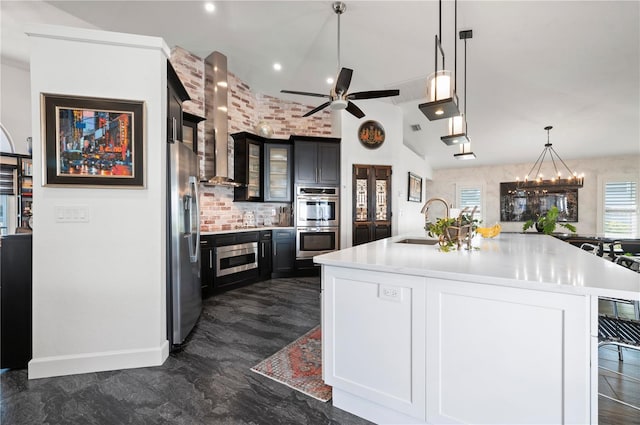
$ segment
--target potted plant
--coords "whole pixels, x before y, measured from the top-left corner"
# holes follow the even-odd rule
[[[527,231],[531,227],[535,226],[538,231],[548,235],[554,232],[557,225],[564,227],[573,233],[577,232],[576,231],[576,227],[574,225],[567,223],[558,223],[559,210],[558,210],[557,206],[553,206],[545,213],[541,215],[535,220],[531,219],[525,222],[523,226],[523,231]]]
[[[456,246],[460,249],[462,242],[466,240],[468,248],[470,248],[470,242],[478,225],[479,221],[473,218],[474,209],[471,214],[465,214],[467,209],[463,210],[457,218],[440,218],[434,223],[428,222],[425,228],[428,232],[428,236],[438,238],[441,251],[447,252]]]

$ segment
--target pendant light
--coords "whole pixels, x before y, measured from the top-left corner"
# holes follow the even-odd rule
[[[435,53],[434,57],[435,65],[434,73],[427,78],[427,85],[426,92],[427,102],[419,105],[418,107],[428,119],[432,121],[451,117],[459,114],[458,101],[455,85],[455,65],[454,68],[454,78],[452,86],[452,77],[450,71],[445,70],[445,55],[441,44],[442,24],[442,0],[439,0],[439,34],[435,36]],[[438,50],[442,56],[442,69],[438,71]],[[456,42],[454,44],[454,65],[456,61],[457,52],[455,49]],[[455,6],[457,10],[457,0],[455,0]]]
[[[563,186],[582,187],[584,180],[584,174],[578,175],[578,173],[572,171],[557,153],[552,146],[549,140],[549,133],[553,126],[547,126],[544,128],[547,132],[547,141],[542,152],[527,175],[522,182],[518,177],[516,180],[518,187],[555,186]],[[552,178],[545,181],[541,170],[544,160],[548,155],[554,168],[554,173]],[[563,165],[568,174],[566,178],[562,178],[562,173],[558,168],[556,161]],[[534,174],[534,169],[536,170]]]
[[[460,160],[469,160],[476,159],[476,156],[471,150],[470,142],[466,143],[459,144],[460,148],[460,152],[456,154],[454,154],[454,158]]]
[[[467,135],[467,123],[466,118],[467,114],[466,110],[467,104],[467,39],[471,39],[473,35],[472,30],[460,31],[459,35],[460,39],[464,40],[464,113],[462,113],[453,117],[449,118],[448,131],[448,136],[442,136],[441,139],[446,145],[453,145],[469,143],[469,139]]]

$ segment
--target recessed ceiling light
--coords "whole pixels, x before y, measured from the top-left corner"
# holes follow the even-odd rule
[[[276,63],[273,64],[273,69],[277,71],[280,71],[282,69],[282,65],[281,64],[276,62]]]
[[[215,10],[215,5],[211,2],[206,2],[204,6],[206,11],[210,13],[213,13]]]
[[[332,77],[328,77],[326,80],[327,84],[332,84],[334,83],[334,79]]]

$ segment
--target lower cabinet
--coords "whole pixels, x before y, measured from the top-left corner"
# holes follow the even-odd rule
[[[581,295],[565,294],[433,278],[369,271],[324,265],[322,280],[323,369],[325,382],[333,387],[333,405],[379,423],[590,423],[591,392],[590,371],[591,350],[589,298]]]
[[[211,236],[202,236],[200,241],[201,269],[201,278],[202,298],[205,298],[210,295],[213,288],[213,283],[215,275],[215,263],[214,238]]]
[[[291,229],[285,229],[281,230],[273,230],[273,249],[272,256],[273,260],[271,277],[275,278],[292,276],[295,268],[295,230]]]
[[[258,262],[259,276],[260,280],[267,280],[271,278],[272,268],[272,230],[266,231],[260,231],[260,236],[258,246]]]

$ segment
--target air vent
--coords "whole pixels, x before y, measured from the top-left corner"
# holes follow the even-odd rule
[[[414,124],[410,125],[410,127],[413,132],[416,132],[421,131],[421,126],[418,124]]]

